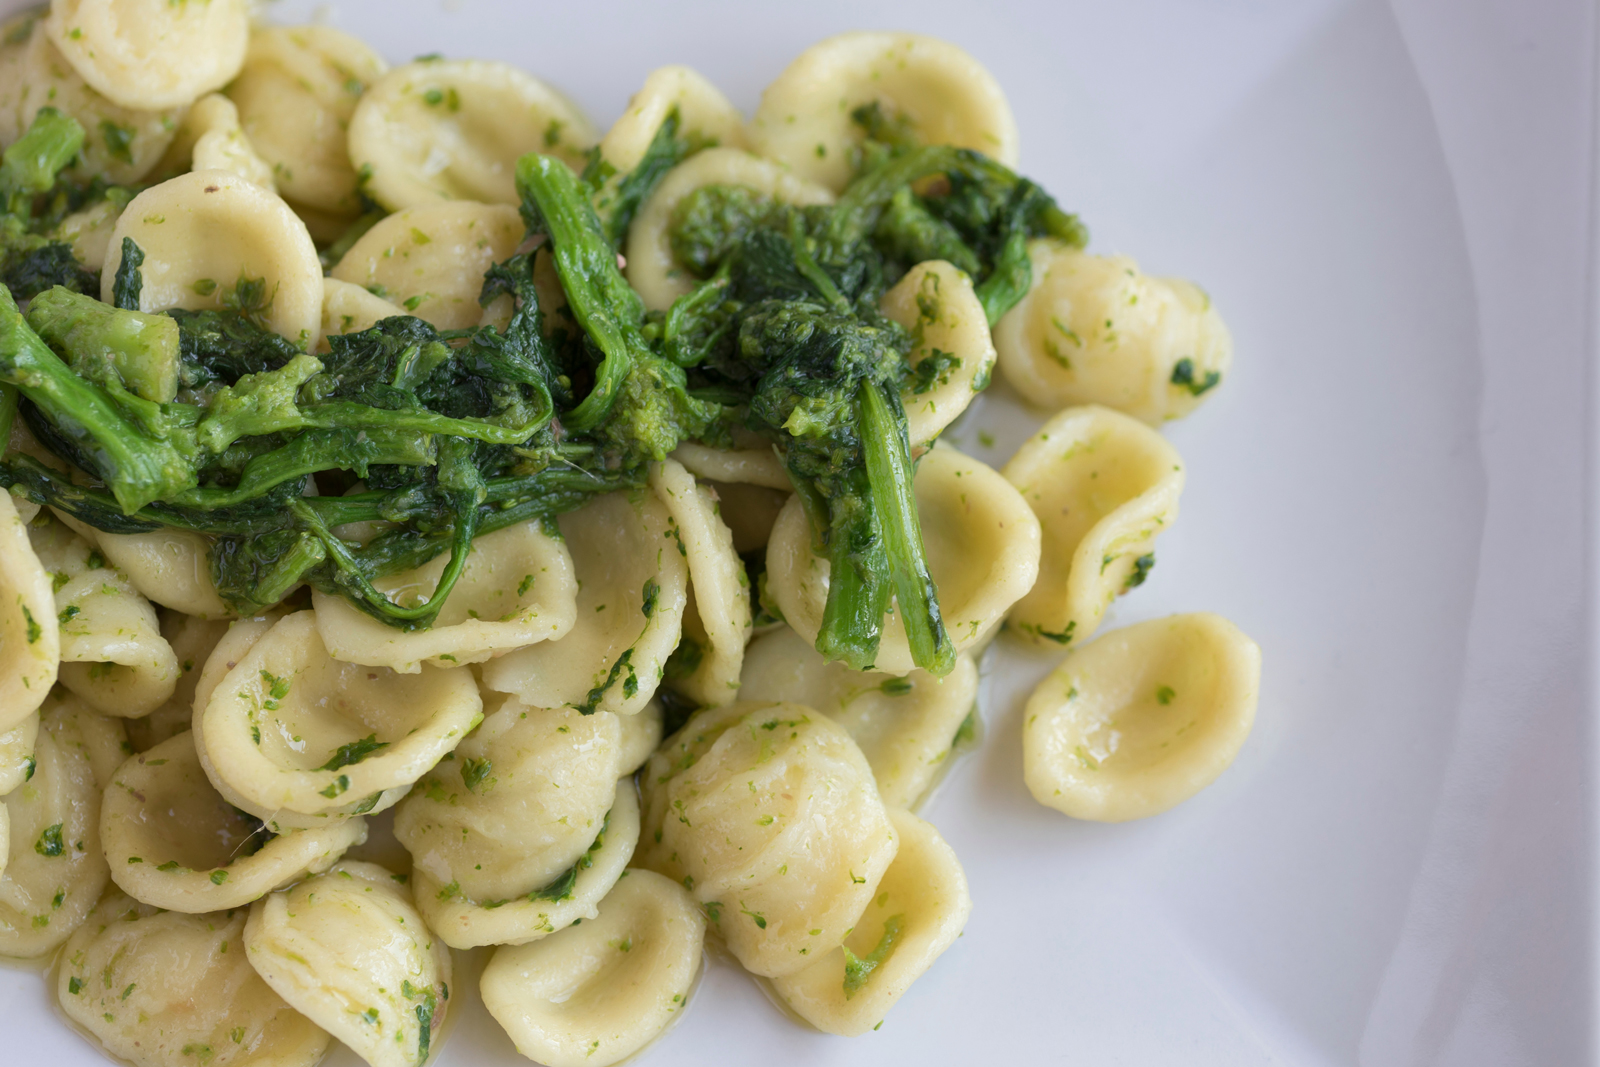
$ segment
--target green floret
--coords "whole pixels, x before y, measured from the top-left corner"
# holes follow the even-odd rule
[[[179,329],[172,317],[120,309],[58,286],[37,295],[31,302],[26,316],[28,323],[49,346],[65,354],[70,365],[78,374],[106,388],[114,383],[151,402],[168,403],[176,399],[179,377]]]

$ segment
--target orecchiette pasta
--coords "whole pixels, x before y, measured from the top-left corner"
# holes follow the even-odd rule
[[[664,710],[660,702],[653,700],[637,714],[619,717],[621,726],[621,736],[619,744],[619,775],[631,775],[641,767],[660,744],[663,736]]]
[[[694,442],[681,442],[671,456],[698,478],[727,483],[754,485],[788,492],[792,490],[792,484],[782,461],[770,445],[728,450],[716,449]]]
[[[255,972],[241,947],[248,913],[243,909],[202,916],[164,912],[112,891],[68,943],[57,979],[57,999],[64,1013],[113,1054],[140,1067],[183,1067],[198,1063],[212,1067],[312,1067],[324,1056],[330,1035],[291,1008]]]
[[[10,492],[0,492],[0,731],[9,730],[26,720],[42,703],[56,679],[60,653],[60,635],[51,579],[29,540],[28,528],[16,509]]]
[[[144,252],[140,309],[148,311],[170,308],[215,308],[236,295],[243,284],[259,291],[263,320],[270,329],[309,351],[317,341],[321,319],[322,271],[313,242],[305,226],[282,199],[231,172],[211,170],[185,174],[145,190],[128,205],[114,230],[102,276],[101,298],[110,302],[124,238],[132,238]]]
[[[523,238],[524,230],[518,211],[508,206],[462,200],[422,205],[388,216],[366,233],[335,266],[331,277],[363,286],[441,329],[457,329],[477,325],[482,312],[478,302],[486,269],[511,255]]]
[[[750,972],[767,976],[791,975],[840,943],[866,908],[896,851],[897,839],[860,750],[839,724],[800,704],[740,704],[698,711],[648,763],[642,775],[645,809],[640,864],[682,882],[700,902],[731,952]]]
[[[539,642],[558,640],[575,625],[577,590],[571,558],[564,544],[546,533],[535,519],[475,539],[460,577],[431,629],[407,633],[383,624],[356,608],[341,596],[312,593],[319,632],[333,658],[416,674],[424,661],[438,667],[482,662],[498,654]],[[449,559],[442,555],[423,567],[374,581],[375,587],[399,603],[431,597]]]
[[[1011,611],[1011,623],[1032,641],[1065,644],[1085,639],[1097,628],[1105,611],[1115,598],[1142,583],[1154,564],[1154,539],[1175,521],[1185,476],[1179,455],[1158,433],[1131,417],[1096,405],[1067,409],[1050,420],[1020,448],[1002,471],[1039,518],[1044,545],[1038,581]]]
[[[789,1007],[821,1031],[851,1037],[873,1029],[910,986],[960,935],[971,908],[966,878],[954,852],[932,825],[905,811],[890,810],[890,816],[901,844],[879,887],[879,892],[843,944],[797,974],[773,979],[773,989]]]
[[[785,203],[803,205],[832,204],[833,196],[827,189],[794,174],[780,164],[734,148],[713,148],[696,154],[669,172],[642,206],[629,231],[626,247],[627,278],[649,310],[664,310],[693,287],[694,277],[676,259],[669,239],[676,206],[697,189],[713,185],[740,185]]]
[[[483,667],[483,683],[499,692],[512,693],[529,706],[552,708],[566,706],[634,714],[645,706],[659,683],[667,658],[678,643],[687,597],[688,567],[682,536],[666,507],[652,495],[635,500],[616,492],[593,500],[582,508],[559,517],[559,525],[572,557],[579,586],[576,624],[561,640],[537,644],[491,661]]]
[[[188,111],[174,138],[156,169],[157,174],[174,174],[190,170],[220,170],[229,171],[269,191],[276,191],[272,168],[256,151],[242,129],[238,111],[233,101],[217,92],[198,99]]]
[[[75,258],[91,271],[99,272],[105,263],[111,236],[123,210],[133,194],[127,190],[109,191],[107,198],[78,211],[69,213],[56,228],[52,236],[70,245]]]
[[[387,70],[387,64],[367,45],[355,37],[326,25],[263,27],[252,32],[242,70],[226,91],[237,107],[244,132],[267,163],[283,197],[299,206],[346,217],[360,212],[356,171],[350,160],[346,132],[360,95]]]
[[[196,743],[204,746],[209,774],[227,798],[257,817],[288,829],[318,824],[316,820],[382,810],[398,801],[408,787],[457,744],[477,722],[483,705],[467,668],[425,669],[416,677],[332,660],[318,635],[313,612],[297,612],[278,621],[249,648],[200,706],[201,691],[196,693]]]
[[[919,462],[914,483],[929,570],[938,588],[940,606],[957,652],[980,646],[1012,606],[1033,585],[1039,569],[1040,525],[1020,495],[999,473],[947,446],[931,449]],[[767,556],[769,587],[790,626],[812,643],[822,624],[830,570],[829,562],[814,553],[809,524],[797,497],[786,504],[773,529]],[[874,669],[904,675],[914,667],[901,619],[896,615],[886,619]]]
[[[735,551],[741,554],[758,551],[766,547],[774,524],[790,494],[786,492],[757,485],[702,480],[704,484],[714,492],[718,499],[719,516],[731,531]]]
[[[449,950],[429,932],[402,887],[388,870],[371,863],[344,862],[291,888],[265,897],[253,904],[243,937],[249,961],[268,985],[299,1012],[336,1037],[374,1067],[419,1067],[429,1059],[433,1038],[445,1021],[452,970]]]
[[[229,629],[227,620],[201,618],[171,611],[161,613],[161,632],[171,647],[178,663],[179,675],[172,697],[152,714],[126,721],[127,736],[135,751],[144,752],[173,736],[191,730],[195,694],[203,670],[212,653]]]
[[[119,105],[89,86],[52,42],[50,34],[32,21],[18,25],[15,32],[21,43],[5,47],[18,49],[15,81],[6,80],[0,104],[0,140],[10,144],[28,127],[41,107],[51,106],[79,121],[86,133],[80,167],[86,176],[99,175],[114,183],[133,183],[142,178],[157,164],[174,135],[183,112],[175,108],[164,110],[133,109]]]
[[[121,573],[140,594],[150,600],[181,612],[204,619],[225,618],[235,614],[217,592],[210,568],[208,540],[202,535],[189,531],[168,527],[142,534],[117,534],[95,531],[93,542],[108,562]]]
[[[831,37],[806,50],[765,90],[751,125],[750,135],[756,151],[789,166],[800,176],[839,192],[853,176],[855,150],[867,131],[853,116],[859,108],[875,105],[887,122],[906,125],[919,142],[971,148],[1014,167],[1019,153],[1018,131],[1008,103],[993,76],[967,52],[948,42],[910,33],[854,32]]]
[[[203,3],[144,4],[135,0],[52,0],[47,27],[50,38],[85,81],[104,96],[124,107],[150,109],[180,107],[229,82],[239,71],[245,56],[249,30],[249,4],[244,0],[207,0]]]
[[[658,130],[674,110],[679,116],[678,136],[717,146],[741,149],[747,147],[743,117],[718,89],[700,74],[686,66],[666,66],[651,72],[638,92],[631,98],[625,111],[600,141],[600,156],[622,174],[632,171],[642,160]]]
[[[1105,404],[1153,425],[1188,414],[1220,382],[1231,366],[1233,341],[1208,295],[1186,280],[1145,276],[1131,258],[1094,256],[1047,238],[1029,244],[1032,273],[1030,292],[997,323],[993,334],[1001,371],[1028,403],[1054,408],[1087,403]]]
[[[31,776],[3,799],[9,831],[8,860],[0,877],[0,956],[37,957],[59,946],[86,919],[108,881],[108,867],[98,834],[99,808],[109,766],[121,760],[122,728],[117,721],[86,711],[73,697],[50,700],[36,738]]]
[[[357,332],[365,330],[384,318],[407,314],[402,308],[374,294],[364,286],[332,277],[323,279],[322,332],[324,339],[322,347],[326,348],[327,335]]]
[[[507,698],[456,751],[454,759],[442,762],[420,780],[396,811],[395,835],[412,854],[415,867],[480,904],[523,896],[557,883],[589,849],[613,803],[617,780],[621,774],[621,718],[606,711],[583,715],[573,709],[541,710]]]
[[[649,870],[629,870],[601,903],[598,917],[528,945],[498,948],[479,981],[485,1004],[525,1057],[550,1067],[608,1067],[628,1057],[665,1031],[684,1011],[701,962],[705,920],[692,898],[679,885]]]
[[[691,609],[684,614],[684,635],[678,647],[690,650],[673,686],[700,705],[709,706],[732,702],[738,692],[740,670],[751,623],[747,575],[733,545],[732,533],[719,516],[716,497],[677,462],[671,459],[652,466],[649,478],[652,489],[670,512],[685,551],[692,589]]]
[[[914,266],[881,300],[882,313],[912,333],[914,346],[909,358],[912,370],[909,382],[901,390],[901,400],[906,413],[909,442],[914,448],[929,443],[957,418],[989,383],[996,357],[985,313],[968,276],[945,261],[931,261]]]
[[[739,697],[744,700],[790,702],[816,709],[842,725],[860,747],[871,768],[883,803],[892,808],[911,808],[926,793],[948,761],[954,740],[977,701],[978,671],[970,655],[961,655],[951,673],[941,679],[916,669],[903,678],[887,674],[854,671],[839,663],[826,663],[808,641],[786,627],[756,639],[747,652]]]
[[[1024,732],[1025,779],[1037,801],[1079,819],[1116,822],[1159,814],[1207,787],[1232,762],[1252,727],[1259,692],[1260,648],[1221,616],[1202,613],[1152,620],[1113,631],[1072,652],[1036,690],[1026,705]]]
[[[125,761],[113,778],[101,808],[100,835],[116,884],[142,903],[189,914],[244,906],[275,889],[332,865],[350,847],[366,840],[366,824],[362,818],[335,821],[323,827],[274,835],[259,821],[234,809],[214,790],[201,767],[192,734],[185,732]]]
[[[612,806],[590,848],[560,881],[511,900],[480,903],[467,899],[454,885],[442,884],[422,869],[414,870],[412,879],[417,905],[429,926],[449,946],[464,949],[489,945],[517,945],[539,940],[578,921],[594,919],[600,903],[621,876],[634,853],[640,835],[640,811],[632,777],[617,781]]]
[[[445,200],[474,200],[488,203],[517,204],[513,173],[517,158],[532,151],[553,155],[578,168],[597,133],[579,109],[551,86],[510,65],[496,61],[425,59],[391,70],[369,87],[355,108],[348,130],[350,157],[365,180],[365,191],[393,211]]]
[[[40,724],[40,715],[35,711],[30,713],[15,725],[0,733],[0,797],[7,795],[22,785],[32,776],[34,768],[34,750]]]

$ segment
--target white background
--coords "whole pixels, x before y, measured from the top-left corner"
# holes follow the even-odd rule
[[[1199,413],[1168,431],[1190,467],[1180,522],[1161,541],[1151,582],[1121,602],[1108,627],[1177,611],[1217,610],[1263,645],[1266,670],[1257,728],[1234,767],[1210,790],[1168,815],[1123,827],[1077,824],[1032,802],[1021,781],[1020,702],[1053,661],[1002,645],[989,663],[986,738],[925,810],[964,860],[976,905],[965,935],[893,1010],[881,1031],[852,1041],[814,1034],[787,1020],[732,966],[714,964],[682,1023],[646,1055],[650,1064],[1063,1063],[1103,1065],[1593,1064],[1594,741],[1587,660],[1593,650],[1591,298],[1594,9],[1581,0],[1106,0],[741,3],[281,2],[267,5],[277,22],[323,15],[399,62],[424,52],[509,59],[569,91],[603,129],[652,67],[693,64],[749,112],[763,85],[809,42],[848,28],[905,28],[959,41],[997,73],[1024,135],[1022,168],[1089,221],[1096,251],[1134,254],[1150,272],[1190,275],[1210,290],[1236,335],[1236,371]],[[51,1016],[36,973],[0,970],[0,1063],[92,1064],[98,1057]],[[961,446],[998,465],[1036,421],[1000,389],[955,432]],[[482,1007],[464,1004],[441,1065],[519,1062]]]

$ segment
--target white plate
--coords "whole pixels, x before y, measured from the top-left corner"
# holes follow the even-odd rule
[[[682,1023],[646,1055],[650,1064],[1065,1062],[1088,1064],[1570,1064],[1590,1061],[1593,743],[1586,726],[1590,588],[1585,585],[1590,393],[1586,376],[1594,18],[1591,2],[1290,0],[844,3],[418,3],[281,1],[267,8],[276,22],[324,16],[399,61],[424,52],[509,59],[564,87],[604,126],[654,66],[693,64],[749,110],[765,84],[806,44],[845,28],[910,28],[957,40],[993,69],[1010,95],[1023,134],[1023,169],[1090,222],[1096,250],[1133,253],[1148,270],[1194,277],[1212,293],[1237,338],[1236,372],[1199,413],[1169,431],[1190,467],[1181,520],[1161,541],[1152,581],[1119,604],[1109,626],[1179,611],[1220,611],[1264,646],[1265,677],[1257,728],[1234,767],[1199,797],[1165,816],[1122,827],[1075,823],[1032,802],[1021,781],[1020,701],[1053,661],[1002,646],[989,665],[985,740],[926,810],[964,860],[976,905],[965,935],[871,1035],[844,1041],[789,1022],[732,966],[714,964]],[[55,1016],[34,973],[0,970],[5,1064],[100,1062]],[[957,432],[962,446],[997,464],[1037,421],[999,390]],[[479,1004],[463,1002],[441,1066],[522,1063]]]

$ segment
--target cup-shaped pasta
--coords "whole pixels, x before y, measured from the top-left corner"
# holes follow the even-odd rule
[[[561,638],[575,623],[577,589],[570,555],[564,543],[545,533],[540,522],[533,519],[475,538],[460,576],[431,629],[404,632],[376,620],[340,596],[312,592],[318,628],[329,654],[337,659],[416,674],[425,662],[437,667],[482,662],[510,650]],[[373,585],[398,603],[420,602],[431,596],[447,564],[449,555],[442,555],[422,567],[376,580]]]
[[[1035,643],[1070,644],[1090,636],[1115,598],[1141,585],[1154,564],[1154,539],[1175,521],[1185,476],[1180,456],[1161,435],[1134,418],[1097,405],[1067,409],[1050,420],[1016,452],[1002,471],[1039,518],[1043,541],[1038,581],[1010,612],[1013,628]]]
[[[453,754],[428,772],[396,810],[394,834],[412,855],[414,864],[442,885],[455,885],[466,898],[482,903],[524,896],[559,881],[589,849],[612,806],[621,769],[621,717],[603,711],[585,716],[573,709],[542,710],[507,698]]]
[[[972,401],[989,383],[996,357],[986,315],[967,274],[941,259],[916,265],[880,300],[880,311],[912,334],[911,376],[900,392],[911,446],[915,448],[931,442],[970,405]]]
[[[259,155],[243,130],[237,108],[231,99],[219,93],[212,93],[201,98],[188,110],[173,140],[155,169],[157,175],[171,176],[190,170],[220,170],[229,171],[270,191],[276,191],[272,167]]]
[[[313,1067],[324,1055],[330,1036],[292,1008],[255,973],[240,945],[248,915],[244,909],[197,916],[162,911],[112,891],[69,941],[56,982],[56,997],[66,1016],[101,1043],[107,1052],[138,1067],[179,1067],[200,1063],[213,1067]]]
[[[389,871],[372,863],[344,862],[289,889],[269,895],[253,904],[243,936],[248,960],[270,987],[295,1009],[346,1044],[372,1067],[419,1067],[426,1063],[447,1011],[452,970],[449,949],[430,933],[401,885]]]
[[[740,186],[781,202],[803,206],[832,204],[833,196],[828,190],[793,173],[780,164],[734,148],[713,148],[696,154],[669,172],[641,207],[629,231],[626,245],[627,277],[649,310],[664,310],[695,286],[696,279],[687,267],[677,260],[670,241],[677,207],[698,188],[720,185]]]
[[[557,520],[573,561],[579,587],[576,624],[560,641],[545,641],[494,660],[483,666],[483,682],[495,691],[513,694],[529,706],[551,708],[567,706],[632,715],[642,709],[654,693],[669,655],[678,644],[687,600],[688,566],[679,528],[664,505],[651,494],[634,500],[626,493],[612,493],[598,498]]]
[[[121,197],[100,201],[64,217],[52,233],[53,237],[68,244],[72,250],[74,257],[90,271],[97,272],[103,267],[112,233],[125,205]]]
[[[910,986],[960,935],[972,907],[966,878],[954,852],[932,825],[905,811],[891,810],[889,814],[900,840],[899,850],[880,884],[879,892],[843,944],[795,975],[773,979],[772,988],[797,1014],[824,1032],[853,1037],[874,1028]]]
[[[322,347],[327,348],[326,338],[331,335],[364,331],[384,318],[408,314],[404,309],[374,294],[364,287],[355,283],[329,277],[323,280],[324,291],[322,310]]]
[[[1253,725],[1259,690],[1260,647],[1226,619],[1206,612],[1151,620],[1110,632],[1071,652],[1031,696],[1025,708],[1024,743],[1025,780],[1037,801],[1079,819],[1118,822],[1160,814],[1210,785],[1232,763]]]
[[[411,875],[416,904],[429,925],[452,948],[466,949],[488,945],[517,945],[539,940],[578,921],[594,919],[601,901],[621,877],[635,851],[640,831],[639,804],[632,777],[625,777],[616,782],[612,806],[590,848],[559,880],[516,898],[482,903],[467,899],[455,885],[440,883],[419,866]]]
[[[127,206],[114,230],[102,276],[101,298],[110,302],[124,238],[132,238],[144,252],[140,310],[219,308],[235,297],[241,284],[259,288],[265,326],[309,352],[319,337],[322,297],[322,270],[314,244],[303,222],[281,198],[232,172],[213,170],[184,174],[143,191]]]
[[[432,202],[388,216],[363,235],[332,270],[332,278],[363,286],[441,329],[457,329],[476,326],[483,311],[478,301],[487,267],[512,255],[525,233],[519,211],[506,205],[462,201]]]
[[[733,543],[732,532],[719,516],[716,496],[674,459],[652,465],[649,477],[652,491],[667,507],[678,530],[687,561],[693,595],[685,614],[679,655],[684,657],[682,673],[673,680],[673,687],[703,707],[732,702],[738,693],[740,672],[751,623],[748,578]]]
[[[678,136],[716,146],[744,148],[746,144],[743,116],[711,82],[690,67],[675,65],[656,69],[647,76],[643,85],[630,99],[626,109],[600,141],[600,156],[622,174],[633,171],[641,161],[661,126],[675,110],[679,116]]]
[[[254,148],[269,165],[281,195],[295,204],[338,215],[354,215],[360,211],[356,172],[349,157],[346,129],[362,93],[387,70],[387,65],[365,42],[329,26],[262,27],[252,32],[243,67],[226,91],[237,106],[242,127]]]
[[[1016,489],[995,470],[947,446],[931,449],[918,463],[913,482],[929,571],[937,587],[941,612],[957,653],[981,645],[1013,606],[1033,586],[1040,563],[1040,523]],[[798,498],[791,498],[775,524],[767,550],[768,586],[788,623],[813,645],[822,623],[830,574],[830,562],[813,551],[810,527]],[[915,668],[901,619],[895,612],[885,619],[874,669],[902,675]]]
[[[467,668],[426,669],[418,676],[403,676],[382,667],[363,667],[332,659],[320,639],[313,612],[298,612],[282,619],[256,641],[214,688],[202,710],[197,692],[196,719],[211,773],[241,798],[245,811],[281,826],[316,825],[290,816],[324,818],[380,811],[398,801],[413,782],[459,744],[481,715],[482,701]]]
[[[790,166],[799,175],[840,192],[854,176],[854,155],[867,130],[853,117],[858,108],[876,106],[883,120],[902,126],[920,143],[972,148],[1012,168],[1018,163],[1019,135],[1009,104],[995,79],[975,58],[954,44],[917,34],[888,32],[850,32],[826,39],[801,53],[764,92],[749,131],[755,151]]]
[[[710,920],[736,958],[752,973],[773,977],[796,972],[841,942],[871,900],[897,848],[897,839],[864,757],[844,729],[827,717],[797,704],[740,704],[698,711],[647,764],[642,776],[645,810],[640,864],[681,882],[702,903]]]
[[[349,122],[348,139],[351,160],[363,177],[365,192],[394,212],[442,200],[470,200],[511,205],[519,202],[514,180],[515,162],[528,151],[552,155],[579,169],[598,134],[577,106],[548,84],[511,65],[497,61],[424,59],[393,69],[373,83],[359,101]]]
[[[182,107],[229,82],[239,72],[245,56],[249,32],[250,6],[246,0],[208,0],[204,3],[151,4],[134,0],[53,0],[46,27],[52,41],[90,87],[124,107],[149,109]]]
[[[1001,371],[1027,402],[1050,409],[1092,403],[1110,406],[1153,425],[1189,414],[1222,380],[1232,363],[1232,338],[1208,295],[1187,280],[1145,276],[1130,257],[1098,257],[1047,238],[1029,243],[1033,279],[1028,294],[997,323],[993,332]]]
[[[978,672],[971,655],[958,656],[955,668],[942,679],[918,669],[903,677],[874,672],[856,672],[841,663],[827,663],[811,644],[786,626],[753,641],[746,654],[740,700],[798,703],[822,712],[845,728],[869,762],[883,803],[891,808],[912,808],[924,796],[948,762],[953,743],[977,699]]]
[[[101,768],[120,761],[122,736],[120,722],[89,712],[71,697],[49,702],[34,744],[32,772],[23,784],[3,798],[9,830],[8,859],[0,876],[0,956],[36,957],[55,949],[82,923],[97,902],[110,877],[99,837],[99,814],[104,784]]]
[[[601,903],[598,917],[534,943],[496,949],[479,982],[485,1005],[511,1038],[521,1054],[548,1067],[610,1067],[638,1051],[682,1017],[702,960],[705,920],[693,899],[678,884],[648,870],[629,870]]]
[[[125,722],[128,738],[135,752],[145,752],[172,737],[191,730],[195,692],[203,670],[213,651],[230,628],[226,620],[209,620],[170,611],[161,613],[161,632],[171,647],[178,662],[179,676],[173,695],[166,703],[148,715]]]
[[[750,485],[788,492],[792,491],[792,483],[782,461],[770,444],[726,450],[713,448],[696,442],[681,442],[670,456],[698,478],[725,483]]]
[[[185,614],[206,619],[227,618],[235,612],[218,594],[210,568],[210,543],[208,537],[194,532],[167,527],[153,532],[134,534],[117,534],[95,531],[94,544],[109,563],[124,575],[136,590],[147,599]]]
[[[60,682],[101,713],[132,718],[144,716],[163,705],[173,694],[180,672],[175,654],[160,632],[156,611],[120,572],[103,567],[84,570],[62,584],[55,594],[61,644]]]
[[[40,724],[40,715],[35,711],[30,713],[15,725],[0,733],[0,797],[7,795],[26,782],[33,774],[35,765],[34,750]],[[3,871],[3,859],[0,859],[0,871]]]
[[[15,507],[11,493],[0,491],[0,732],[14,728],[36,711],[56,680],[60,654],[60,636],[51,578],[32,546],[27,526]]]
[[[619,775],[631,775],[645,764],[663,739],[664,709],[660,701],[652,700],[637,714],[620,717],[621,732],[618,761]]]
[[[105,794],[100,816],[100,835],[116,884],[143,904],[194,914],[245,906],[275,889],[332,866],[347,849],[366,840],[365,819],[336,820],[320,828],[273,835],[260,821],[236,810],[214,790],[202,769],[191,733],[171,738],[148,752],[131,757],[119,768]]]
[[[159,161],[174,135],[183,113],[178,109],[153,110],[120,106],[91,87],[59,51],[39,19],[19,22],[5,39],[19,41],[16,59],[15,76],[0,96],[0,140],[11,143],[30,125],[40,107],[51,106],[79,121],[86,131],[81,163],[72,169],[86,176],[102,176],[114,184],[133,183],[146,176]]]

